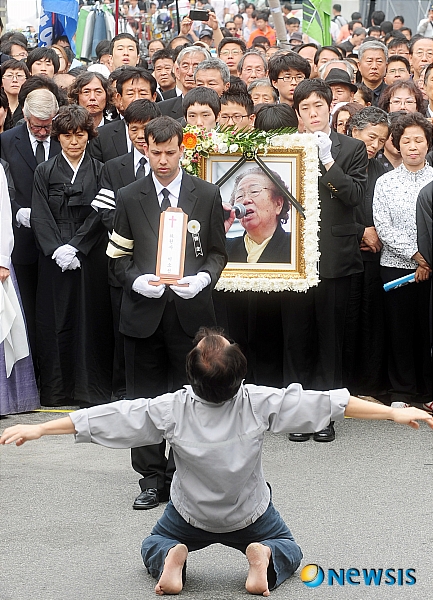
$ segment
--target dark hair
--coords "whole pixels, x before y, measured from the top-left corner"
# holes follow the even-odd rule
[[[409,61],[403,56],[399,55],[390,55],[388,59],[387,68],[391,63],[396,62],[401,62],[406,65],[405,66],[409,74],[411,69]]]
[[[256,107],[256,116],[254,126],[257,129],[268,131],[288,127],[298,127],[298,119],[294,110],[294,109],[287,104],[283,103],[281,104],[262,104]]]
[[[89,112],[83,107],[73,104],[68,106],[64,106],[60,108],[58,113],[52,123],[52,137],[57,138],[59,135],[71,132],[76,133],[78,130],[87,131],[89,141],[98,135],[94,125],[93,119]]]
[[[380,25],[380,30],[386,34],[387,34],[393,31],[393,26],[391,22],[389,21],[383,21]]]
[[[369,88],[363,83],[357,83],[356,85],[363,99],[366,103],[372,104],[373,100],[373,91]]]
[[[248,116],[254,113],[254,105],[249,93],[239,92],[234,91],[229,89],[220,96],[221,106],[231,103],[237,104],[245,108]]]
[[[95,52],[96,56],[98,60],[99,62],[102,56],[110,54],[110,41],[108,40],[102,40],[96,45]]]
[[[163,40],[159,39],[151,39],[147,44],[147,49],[149,49],[150,45],[155,42],[162,44],[163,48],[161,48],[161,50],[166,48],[166,46]]]
[[[426,38],[423,36],[419,34],[415,34],[411,39],[409,43],[409,51],[412,56],[414,49],[414,48],[417,42],[421,40],[425,40]]]
[[[27,39],[24,34],[18,31],[13,30],[11,31],[6,32],[1,36],[0,41],[0,45],[2,46],[12,38],[18,40],[28,48],[28,44]],[[3,48],[0,49],[3,51]]]
[[[304,43],[295,47],[293,51],[299,54],[300,50],[305,49],[303,48],[311,47],[315,49],[317,51],[319,48],[318,44],[317,44],[313,42],[307,42],[309,43]]]
[[[62,41],[70,45],[70,43],[69,38],[65,35],[59,35],[55,37],[52,42],[53,44],[57,44],[60,41]]]
[[[424,104],[423,95],[421,91],[418,86],[414,84],[412,80],[408,80],[406,81],[397,81],[391,85],[386,87],[382,92],[379,98],[378,102],[378,106],[387,112],[389,112],[390,108],[390,101],[393,94],[397,89],[406,89],[410,91],[414,96],[416,101],[416,107],[418,112],[422,112]]]
[[[338,59],[342,60],[344,57],[340,49],[334,46],[324,46],[320,48],[319,48],[316,53],[314,57],[314,64],[317,65],[320,59],[320,56],[323,51],[326,50],[333,52],[337,57]]]
[[[357,12],[353,12],[351,15],[351,20],[361,20],[362,18],[362,17],[361,13]]]
[[[393,19],[393,23],[397,20],[399,20],[403,25],[405,21],[403,16],[401,15],[396,15]]]
[[[75,57],[75,55],[71,48],[68,46],[62,48],[67,57],[67,63],[71,65]],[[77,66],[76,68],[78,68]]]
[[[142,79],[149,82],[152,96],[156,93],[157,82],[150,72],[145,69],[141,67],[125,66],[119,74],[116,81],[116,90],[121,96],[123,91],[123,86],[126,82],[131,80],[136,81]]]
[[[233,398],[237,393],[247,371],[247,360],[237,344],[226,344],[223,339],[227,339],[222,329],[200,328],[194,340],[195,347],[188,354],[186,360],[186,367],[187,381],[192,387],[194,393],[202,399],[214,403],[225,402]]]
[[[13,36],[4,42],[2,42],[3,37],[0,40],[0,50],[6,55],[11,55],[11,53],[12,45],[16,45],[23,49],[24,50],[28,51],[28,49],[27,44],[23,42],[20,38]]]
[[[161,111],[157,103],[154,102],[147,99],[137,99],[130,104],[126,109],[124,113],[124,119],[126,124],[137,123],[146,123],[151,120],[161,116]]]
[[[300,20],[298,18],[294,17],[288,18],[286,16],[287,22],[286,20],[286,24],[291,25],[296,25],[294,24],[300,25]]]
[[[154,54],[152,58],[152,62],[154,66],[157,60],[164,59],[168,59],[173,61],[174,64],[175,60],[175,57],[173,51],[167,48],[162,48],[164,49],[157,50]]]
[[[372,26],[368,29],[369,37],[371,37],[371,32],[379,32],[380,34],[381,28],[380,26]]]
[[[388,129],[388,135],[390,130],[390,121],[388,113],[377,107],[369,106],[371,107],[366,107],[352,115],[348,122],[346,127],[347,131],[347,135],[352,136],[353,127],[361,131],[370,125],[386,125]]]
[[[399,32],[408,31],[411,37],[412,37],[412,32],[411,28],[410,28],[406,26],[401,28],[400,28]]]
[[[267,36],[256,36],[253,41],[251,47],[257,47],[257,46],[265,48],[265,45],[269,45],[270,47],[269,40],[265,37]]]
[[[293,107],[297,113],[299,110],[299,104],[314,93],[325,101],[330,108],[333,96],[330,86],[322,80],[318,79],[306,79],[298,84],[298,85],[295,89],[293,97]]]
[[[331,126],[332,129],[337,130],[338,117],[340,113],[345,111],[349,113],[350,117],[351,117],[365,108],[360,104],[356,102],[348,102],[342,106],[337,109],[334,113],[332,117]],[[345,127],[347,128],[348,121]]]
[[[88,85],[94,78],[98,79],[106,94],[106,101],[105,108],[107,108],[112,102],[113,95],[114,93],[112,88],[109,83],[108,79],[99,73],[95,72],[86,71],[77,76],[69,88],[68,92],[68,96],[71,103],[79,104],[79,95],[84,87]]]
[[[231,75],[230,78],[230,87],[229,89],[234,93],[242,92],[243,93],[247,93],[248,90],[247,85],[242,79],[236,76]]]
[[[374,25],[381,25],[384,20],[385,22],[385,14],[383,11],[377,10],[379,11],[374,11],[371,16],[371,19]]]
[[[3,127],[4,132],[5,131],[13,127],[13,118],[10,110],[9,103],[6,93],[3,88],[0,88],[0,107],[6,110],[6,115]]]
[[[260,19],[265,21],[268,22],[269,18],[268,13],[265,11],[257,11],[256,16],[256,20]]]
[[[30,76],[30,74],[28,69],[26,65],[23,61],[19,61],[15,59],[10,59],[1,64],[1,78],[8,69],[18,70],[22,70],[26,76],[27,80]]]
[[[187,92],[187,93],[183,99],[182,104],[183,113],[185,120],[187,117],[187,112],[190,107],[195,104],[204,105],[208,105],[211,109],[215,116],[216,119],[221,109],[221,101],[216,91],[206,87],[203,86],[194,88]]]
[[[406,46],[409,51],[410,41],[404,36],[402,34],[401,38],[400,36],[393,36],[390,40],[388,44],[387,43],[388,50],[402,46]]]
[[[191,40],[187,37],[182,35],[178,35],[171,39],[167,47],[168,48],[173,50],[173,51],[177,49],[178,48],[173,49],[172,47],[172,43],[176,40],[180,39],[185,40],[185,42],[182,47],[191,46],[192,44]],[[180,45],[181,49],[184,49],[181,47]]]
[[[427,142],[428,149],[430,148],[432,141],[432,124],[422,115],[418,112],[414,113],[408,113],[402,116],[393,122],[391,126],[392,140],[393,144],[397,150],[400,150],[400,140],[406,129],[413,126],[419,126],[424,132]]]
[[[150,121],[145,130],[145,140],[147,145],[149,142],[149,138],[152,137],[154,142],[157,144],[165,143],[173,138],[177,138],[179,147],[181,146],[183,139],[183,129],[179,122],[167,116],[161,116]]]
[[[293,52],[285,54],[275,53],[270,59],[268,65],[268,76],[271,82],[277,81],[281,72],[293,69],[299,71],[304,74],[306,79],[310,78],[311,70],[310,65],[306,59]]]
[[[23,107],[27,95],[33,91],[39,89],[47,89],[52,92],[60,106],[68,105],[67,97],[60,89],[56,83],[51,79],[41,75],[33,75],[26,80],[21,87],[18,97],[19,104]]]
[[[31,74],[33,64],[37,61],[44,60],[50,60],[54,67],[54,73],[57,73],[60,67],[60,61],[56,53],[52,48],[44,47],[37,47],[30,52],[26,60],[27,66]]]
[[[433,62],[426,67],[424,74],[424,84],[428,83],[427,82],[428,77],[433,68]]]
[[[137,51],[137,55],[139,55],[139,43],[137,39],[132,35],[128,33],[120,33],[112,38],[110,43],[109,50],[109,54],[112,55],[113,53],[115,42],[124,39],[134,42]]]

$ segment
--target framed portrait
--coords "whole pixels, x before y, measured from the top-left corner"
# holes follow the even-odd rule
[[[319,282],[318,271],[319,252],[318,247],[319,218],[318,179],[319,174],[317,145],[313,135],[296,133],[272,137],[266,149],[257,153],[257,161],[252,153],[244,161],[242,153],[210,153],[207,158],[201,158],[199,175],[202,179],[219,185],[223,203],[233,206],[239,213],[239,204],[246,208],[226,231],[226,244],[229,261],[215,289],[223,291],[260,291],[264,292],[290,290],[305,291]],[[220,183],[224,176],[227,180]]]

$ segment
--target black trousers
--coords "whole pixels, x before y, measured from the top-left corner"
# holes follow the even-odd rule
[[[429,330],[430,281],[414,283],[390,291],[385,294],[386,336],[386,341],[388,352],[388,373],[390,384],[391,401],[413,401],[426,402],[431,401],[432,383]],[[412,273],[412,270],[389,267],[381,267],[381,276],[384,283]]]
[[[161,321],[157,329],[153,335],[147,338],[136,338],[125,335],[126,393],[128,400],[143,397],[152,398],[179,389],[186,384],[186,373],[185,366],[186,356],[192,348],[192,339],[183,331],[178,318],[174,302],[168,302]],[[165,455],[166,441],[160,444],[131,449],[132,468],[142,476],[139,482],[141,489],[154,488],[160,490],[169,489],[175,468],[174,460],[170,449],[168,460]]]
[[[123,290],[121,287],[115,287],[110,284],[110,296],[112,312],[114,337],[114,349],[113,372],[113,380],[112,384],[113,394],[117,399],[126,395],[125,355],[124,350],[124,335],[119,331],[120,319],[120,312]]]

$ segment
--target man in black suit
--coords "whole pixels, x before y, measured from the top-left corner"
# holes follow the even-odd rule
[[[177,97],[162,101],[159,105],[162,115],[169,116],[175,119],[181,119],[183,116],[182,102],[183,98],[187,92],[196,87],[194,75],[197,66],[201,62],[210,58],[209,53],[203,48],[196,46],[191,46],[181,50],[174,65],[174,74],[176,81],[176,87]]]
[[[294,108],[303,121],[306,132],[314,134],[317,139],[321,176],[319,180],[320,217],[319,264],[320,284],[309,290],[303,298],[297,298],[283,306],[283,324],[288,355],[292,361],[301,360],[314,366],[314,378],[306,384],[313,389],[331,389],[342,387],[342,354],[345,317],[350,295],[351,275],[363,271],[363,263],[358,242],[354,208],[363,201],[366,189],[368,160],[365,146],[360,141],[337,133],[329,128],[329,117],[333,94],[330,86],[320,79],[301,81],[294,93]],[[327,428],[314,434],[315,441],[330,442],[336,438],[332,423]],[[291,441],[307,441],[310,434],[290,434]],[[313,344],[316,348],[316,355],[312,352]]]
[[[124,68],[117,78],[116,83],[118,105],[118,109],[122,116],[126,109],[134,100],[141,99],[147,99],[154,102],[156,98],[156,81],[152,75],[146,70],[140,67],[131,67],[129,66]],[[127,126],[122,117],[120,119],[98,128],[98,136],[89,143],[89,151],[92,156],[103,163],[123,155],[131,151],[131,141],[127,133]]]
[[[113,227],[115,203],[115,197],[118,190],[149,174],[150,170],[149,162],[145,156],[145,140],[144,133],[146,124],[152,119],[161,115],[157,104],[149,100],[136,100],[129,105],[124,114],[124,118],[133,147],[131,152],[110,160],[105,163],[101,173],[100,189],[91,206],[101,214],[101,219],[111,234]],[[124,398],[126,394],[124,343],[123,335],[119,332],[121,302],[122,298],[122,287],[110,270],[108,275],[113,318],[115,345],[115,356],[113,368],[113,395],[118,399]]]
[[[151,121],[145,128],[146,152],[152,171],[147,177],[120,190],[117,195],[114,228],[107,251],[110,258],[110,267],[123,288],[120,324],[120,330],[125,337],[126,383],[128,398],[153,397],[182,387],[186,381],[185,358],[191,348],[192,340],[200,326],[215,324],[212,291],[226,263],[225,238],[221,197],[217,186],[188,175],[180,169],[179,162],[183,152],[183,131],[181,125],[169,117],[160,117]],[[169,205],[181,208],[188,216],[189,223],[193,223],[200,239],[194,241],[191,233],[187,233],[185,256],[184,276],[179,285],[165,286],[155,277],[160,215]],[[167,463],[164,444],[132,449],[132,466],[141,475],[140,486],[142,491],[133,504],[136,509],[154,508],[167,497],[175,466],[171,454]]]
[[[61,149],[58,142],[50,138],[52,121],[58,110],[58,104],[54,95],[48,89],[38,89],[28,94],[24,103],[23,112],[26,123],[0,134],[1,156],[9,165],[15,188],[15,197],[12,201],[14,244],[12,259],[19,286],[27,323],[29,338],[35,369],[37,369],[35,349],[35,311],[39,253],[30,224],[31,203],[34,172],[38,164],[58,154]]]

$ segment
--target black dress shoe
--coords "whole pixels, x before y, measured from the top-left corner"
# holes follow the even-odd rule
[[[168,500],[168,494],[164,491],[159,491],[155,488],[149,488],[144,490],[138,495],[133,504],[133,509],[142,510],[146,510],[158,507],[159,503],[163,502]]]
[[[312,434],[308,433],[289,433],[289,440],[295,442],[304,442],[309,440]]]
[[[333,422],[331,421],[329,425],[322,430],[313,434],[313,437],[314,441],[319,442],[331,442],[335,440],[335,431],[333,426]]]

